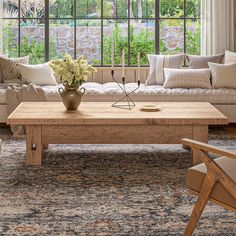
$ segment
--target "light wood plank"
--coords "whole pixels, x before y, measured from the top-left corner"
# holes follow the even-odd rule
[[[236,151],[230,151],[207,144],[198,141],[187,139],[187,138],[182,140],[182,144],[186,145],[187,146],[191,146],[189,147],[201,150],[208,152],[211,152],[217,154],[221,156],[226,156],[230,158],[236,159]]]
[[[43,141],[47,143],[54,144],[78,144],[76,143],[85,144],[164,144],[168,143],[177,144],[181,143],[181,139],[184,137],[193,137],[192,130],[193,130],[191,125],[187,126],[178,126],[170,125],[166,126],[150,125],[151,126],[141,125],[138,126],[134,125],[111,125],[101,126],[95,125],[61,126],[53,125],[55,126],[42,126],[42,133]]]
[[[208,143],[208,126],[202,125],[194,125],[193,128],[193,139],[199,141],[200,141],[204,143]],[[202,162],[201,160],[202,152],[197,149],[193,148],[192,151],[192,160],[194,165],[198,164]]]
[[[42,164],[42,158],[41,154],[42,146],[41,126],[27,126],[26,129],[26,164],[34,166],[33,165],[37,166]]]
[[[208,103],[151,103],[161,107],[161,111],[157,112],[144,112],[140,111],[140,108],[148,103],[136,103],[136,107],[132,110],[116,109],[118,108],[111,107],[111,103],[82,103],[78,111],[67,111],[62,103],[58,102],[53,102],[31,103],[29,102],[20,104],[12,114],[8,118],[7,122],[12,125],[17,124],[25,125],[30,124],[49,124],[47,125],[58,124],[134,124],[138,125],[143,124],[160,124],[164,125],[173,124],[178,124],[182,125],[184,124],[207,125],[228,124],[228,119],[220,112]]]

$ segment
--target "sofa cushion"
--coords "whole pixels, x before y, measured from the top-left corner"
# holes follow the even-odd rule
[[[0,83],[3,83],[3,78],[1,66],[0,67]],[[8,56],[8,54],[0,54],[0,57],[5,58],[9,57]]]
[[[166,89],[159,85],[146,86],[143,84],[141,84],[139,89],[133,94],[130,96],[137,102],[141,101],[145,102],[209,102],[215,104],[220,104],[231,103],[236,104],[236,89],[228,89],[224,88],[220,89],[203,89],[199,88],[187,89],[180,88],[170,89]],[[112,102],[121,97],[123,94],[121,90],[116,83],[113,82],[102,84],[92,82],[88,82],[83,85],[86,90],[85,96],[83,97],[83,101],[89,101]],[[48,101],[60,101],[60,96],[58,92],[59,85],[57,86],[44,86],[42,87],[45,92]],[[137,87],[137,83],[127,83],[127,91],[130,92]]]
[[[211,70],[212,76],[212,87],[215,88],[236,88],[236,64],[222,64],[208,63]]]
[[[22,77],[18,68],[18,64],[20,63],[24,64],[28,64],[29,60],[29,56],[24,56],[26,57],[14,58],[6,58],[0,57],[0,66],[2,70],[2,74],[4,82],[5,83],[18,83],[21,81]]]
[[[227,51],[226,49],[225,53],[224,64],[231,64],[236,63],[236,52]]]
[[[197,69],[208,68],[208,62],[216,63],[220,64],[222,63],[224,58],[224,54],[220,54],[216,55],[208,56],[188,55],[186,56],[188,64],[191,69]]]
[[[49,63],[40,64],[34,65],[30,65],[20,64],[19,62],[18,67],[20,72],[22,76],[22,81],[27,83],[29,84],[31,83],[37,85],[57,85],[56,79],[55,78],[53,74],[53,71],[49,65]]]
[[[163,85],[164,81],[164,68],[175,68],[177,69],[182,67],[184,62],[185,54],[171,55],[155,55],[150,54],[148,57],[150,65],[150,72],[146,82],[146,85],[155,85],[160,84],[158,85]]]
[[[163,87],[166,88],[211,88],[210,77],[210,70],[208,69],[172,69],[166,68],[164,69],[165,73],[165,81]]]

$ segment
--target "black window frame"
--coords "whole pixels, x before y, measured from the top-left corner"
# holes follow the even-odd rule
[[[65,19],[74,21],[74,58],[77,58],[76,51],[76,46],[77,36],[76,32],[77,28],[76,23],[77,25],[77,20],[89,20],[87,19],[96,20],[101,20],[101,59],[100,57],[101,64],[95,66],[110,66],[104,64],[103,57],[104,52],[103,51],[104,47],[103,42],[104,33],[103,20],[126,20],[128,23],[128,62],[126,66],[134,66],[130,64],[130,26],[131,28],[130,21],[133,20],[153,20],[155,23],[155,54],[160,54],[160,22],[163,20],[183,20],[184,30],[184,44],[183,53],[186,53],[186,49],[187,37],[186,38],[187,30],[187,20],[192,20],[196,21],[202,19],[199,17],[187,17],[186,11],[187,1],[188,0],[184,0],[184,17],[161,17],[160,10],[160,4],[161,0],[155,0],[155,18],[149,18],[145,17],[141,18],[135,17],[130,18],[130,0],[128,0],[128,14],[127,18],[117,17],[103,17],[103,10],[104,2],[105,1],[101,0],[101,17],[95,17],[91,18],[85,17],[77,17],[76,6],[76,0],[74,0],[74,8],[73,17],[67,18],[50,18],[49,16],[50,8],[49,4],[49,0],[44,0],[45,8],[44,17],[21,17],[21,11],[18,12],[18,17],[13,18],[9,18],[3,17],[3,20],[18,20],[18,56],[21,57],[21,24],[20,26],[22,20],[43,20],[45,23],[44,27],[45,27],[44,43],[45,47],[45,58],[44,56],[45,62],[50,61],[50,47],[49,43],[50,27],[50,20],[56,20]],[[18,0],[18,6],[21,10],[21,0]]]

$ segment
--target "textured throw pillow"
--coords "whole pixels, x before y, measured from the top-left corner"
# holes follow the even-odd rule
[[[225,51],[224,65],[225,64],[231,64],[236,63],[236,53],[234,52],[229,51]]]
[[[194,69],[198,69],[209,68],[208,63],[208,62],[219,63],[219,64],[223,63],[224,55],[225,54],[220,54],[211,56],[206,56],[188,55],[186,56],[188,64],[189,64],[189,68]]]
[[[24,56],[26,57],[16,58],[6,58],[0,57],[0,66],[2,70],[2,74],[4,83],[18,83],[20,82],[22,77],[18,68],[18,64],[20,63],[24,64],[28,64],[29,60],[29,56]]]
[[[210,70],[208,69],[164,69],[165,73],[165,81],[163,87],[166,88],[211,88],[210,77]]]
[[[21,73],[22,77],[22,81],[29,84],[40,85],[57,85],[57,83],[55,77],[54,77],[52,68],[50,67],[48,63],[44,63],[46,64],[31,65],[27,65],[21,64],[18,65],[20,73]]]
[[[209,63],[209,68],[211,69],[212,79],[212,87],[215,88],[236,88],[236,64],[230,64],[224,65],[212,63]]]
[[[0,83],[3,83],[3,78],[1,66],[0,67]],[[8,54],[0,54],[0,59],[2,57],[3,58],[7,58],[8,56]]]
[[[150,65],[150,72],[146,82],[146,85],[157,85],[155,84],[163,85],[164,81],[164,68],[181,68],[183,65],[184,60],[185,56],[184,54],[172,55],[153,55],[149,54],[148,57]]]

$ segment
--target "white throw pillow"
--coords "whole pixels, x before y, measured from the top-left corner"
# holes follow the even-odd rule
[[[157,85],[155,84],[163,85],[164,81],[164,68],[175,68],[177,69],[182,67],[184,62],[185,54],[171,55],[153,55],[149,54],[148,57],[150,65],[150,72],[146,82],[146,85]]]
[[[211,88],[210,77],[211,74],[209,69],[166,69],[168,68],[164,69],[165,73],[165,81],[163,87],[166,88]]]
[[[30,83],[37,85],[57,85],[57,83],[55,77],[54,77],[52,68],[50,67],[48,63],[44,63],[46,64],[31,65],[19,64],[18,67],[22,76],[23,83],[24,82],[31,84]]]
[[[215,88],[236,88],[236,63],[234,64],[222,64],[208,63],[211,70],[212,78],[212,87]]]
[[[231,64],[236,63],[236,52],[227,51],[226,49],[225,53],[224,64]]]

